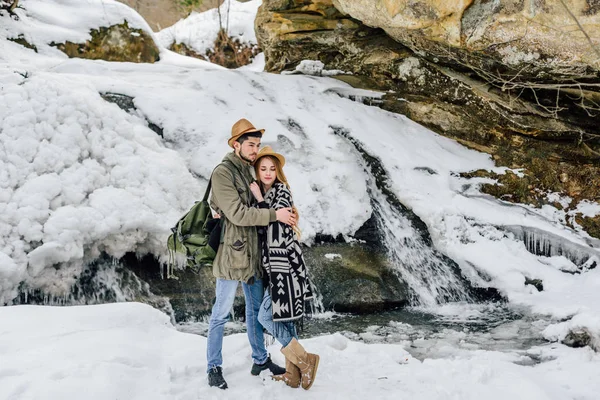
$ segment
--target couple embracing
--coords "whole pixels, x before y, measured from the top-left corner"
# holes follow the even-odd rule
[[[289,387],[309,389],[313,384],[319,362],[319,355],[307,353],[299,342],[294,321],[300,320],[304,314],[305,300],[313,298],[306,268],[298,240],[299,233],[297,225],[299,215],[294,205],[289,185],[283,171],[285,158],[267,146],[260,150],[261,139],[265,129],[256,129],[247,119],[241,119],[233,125],[229,145],[233,149],[213,171],[212,182],[211,208],[220,215],[223,226],[219,248],[213,264],[213,273],[216,278],[216,296],[210,319],[207,344],[207,368],[209,385],[224,389],[228,388],[222,372],[222,350],[224,326],[228,320],[238,285],[241,281],[245,298],[247,334],[252,350],[252,375],[259,375],[261,371],[268,369],[273,375],[273,379],[285,382]],[[286,361],[285,369],[272,362],[266,350],[263,338],[263,327],[280,342]]]

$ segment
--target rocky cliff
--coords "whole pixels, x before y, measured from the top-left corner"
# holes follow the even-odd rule
[[[600,132],[597,127],[600,109],[600,1],[531,0],[473,1],[347,0],[264,0],[255,23],[259,43],[266,56],[266,70],[274,72],[293,70],[303,59],[318,60],[324,63],[326,69],[350,72],[336,77],[358,87],[387,91],[380,106],[388,110],[401,113],[441,134],[451,137],[468,146],[491,154],[499,165],[524,169],[525,176],[516,179],[514,175],[493,176],[504,186],[485,186],[484,191],[509,200],[540,205],[548,203],[547,193],[560,192],[573,200],[568,207],[572,209],[583,199],[600,200]],[[591,235],[600,236],[599,221],[576,215],[568,224],[583,226]]]

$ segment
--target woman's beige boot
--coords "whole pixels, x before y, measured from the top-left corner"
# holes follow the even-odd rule
[[[301,373],[299,368],[295,365],[286,357],[286,372],[281,375],[273,375],[272,378],[277,381],[283,381],[289,386],[293,388],[298,388],[301,383]]]
[[[304,389],[308,390],[314,382],[316,375],[319,362],[319,356],[311,353],[307,353],[297,340],[294,338],[287,346],[281,349],[281,351],[285,356],[287,361],[288,360],[299,368],[301,376],[301,384]]]

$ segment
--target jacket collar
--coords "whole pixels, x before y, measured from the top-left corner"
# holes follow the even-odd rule
[[[251,164],[246,162],[236,155],[235,152],[230,152],[224,157],[223,161],[227,160],[231,162],[238,168],[240,172],[244,171],[246,173],[253,179],[255,178],[254,168]]]
[[[250,164],[244,161],[233,152],[229,152],[224,158],[224,160],[227,160],[235,164],[235,166],[241,169],[250,167]]]

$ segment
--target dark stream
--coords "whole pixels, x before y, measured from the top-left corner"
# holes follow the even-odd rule
[[[503,303],[475,304],[452,303],[430,309],[412,308],[390,311],[368,315],[358,315],[327,313],[317,314],[305,322],[305,328],[299,337],[307,338],[330,334],[339,333],[351,339],[368,343],[399,343],[417,359],[447,357],[448,351],[473,350],[486,350],[523,353],[532,347],[549,343],[543,339],[541,332],[551,321],[508,306]],[[180,324],[176,327],[181,331],[206,336],[208,325],[206,320],[201,322]],[[245,332],[244,323],[237,318],[226,325],[226,334],[231,334]],[[536,363],[536,359],[531,359],[531,364]]]

